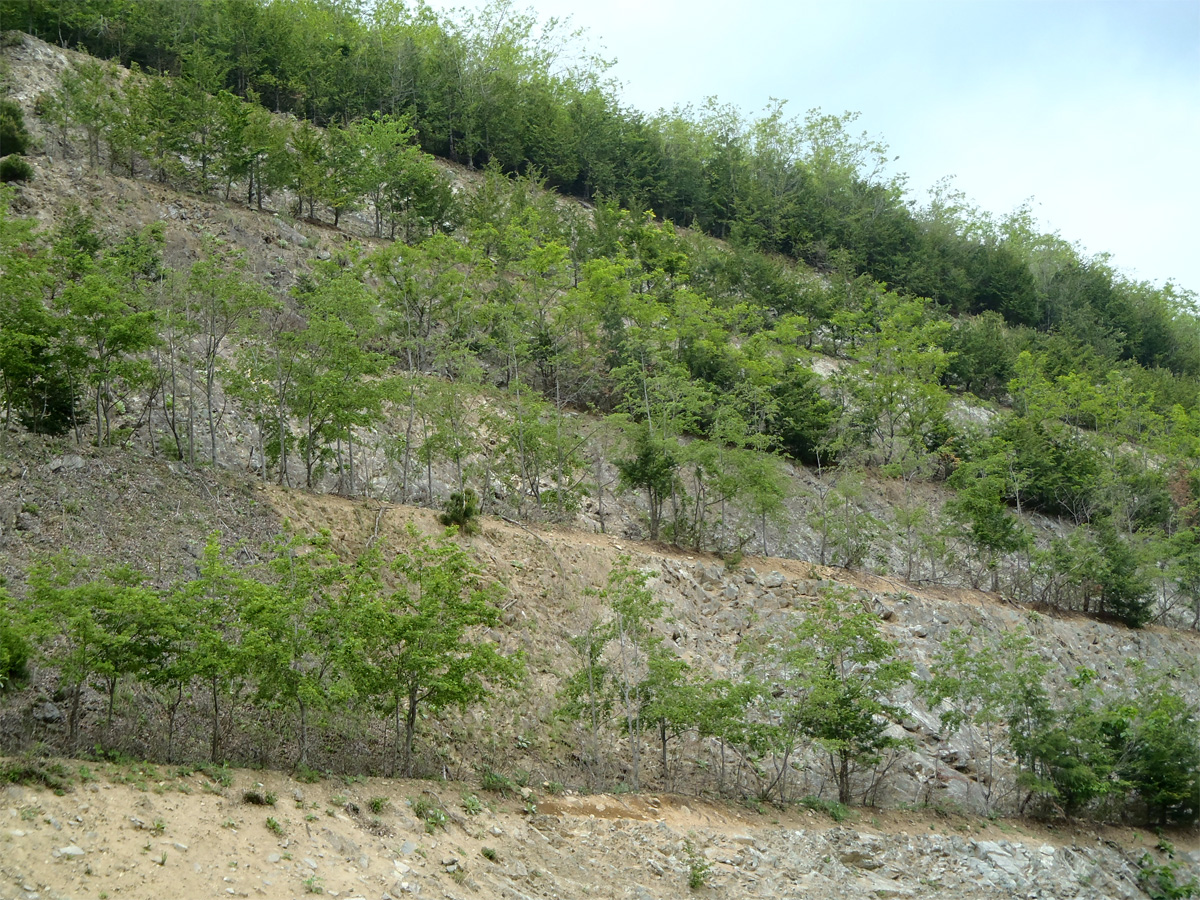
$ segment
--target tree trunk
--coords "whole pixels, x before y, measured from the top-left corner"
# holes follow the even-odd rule
[[[214,677],[210,681],[210,685],[212,705],[212,726],[210,759],[213,764],[219,763],[220,749],[219,697],[218,678]]]
[[[667,749],[667,743],[668,739],[667,734],[666,720],[664,718],[659,720],[659,727],[661,746],[661,757],[664,787],[669,787],[669,775]]]
[[[303,701],[299,701],[300,734],[299,739],[300,746],[299,751],[299,756],[296,765],[297,768],[308,766],[308,759],[307,755],[308,745],[308,735],[307,706]]]
[[[404,767],[405,777],[412,778],[413,764],[413,749],[418,703],[417,691],[414,686],[409,692],[408,703],[405,721],[404,746]]]

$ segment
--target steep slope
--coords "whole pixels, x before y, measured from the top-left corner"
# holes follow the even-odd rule
[[[404,882],[434,896],[454,896],[463,886],[509,896],[683,896],[690,860],[683,842],[691,831],[698,853],[714,864],[712,883],[729,896],[904,896],[934,887],[947,896],[1135,896],[1137,840],[1127,832],[1094,849],[1091,835],[1068,847],[1040,833],[1026,841],[990,831],[972,838],[924,835],[939,818],[880,813],[881,835],[861,817],[853,829],[816,829],[790,812],[755,814],[671,798],[560,798],[549,789],[625,782],[629,739],[613,727],[603,765],[583,762],[579,730],[559,716],[562,683],[578,661],[570,642],[606,611],[593,593],[626,555],[668,610],[655,630],[667,647],[701,673],[735,674],[742,639],[792,628],[831,591],[842,591],[847,611],[868,611],[923,682],[932,656],[953,628],[991,638],[1028,630],[1034,652],[1050,666],[1047,685],[1062,689],[1084,666],[1103,694],[1115,694],[1135,678],[1128,661],[1175,675],[1177,691],[1195,708],[1200,701],[1200,635],[1154,627],[1136,631],[1071,615],[1034,615],[987,593],[908,584],[896,579],[814,565],[815,537],[806,524],[808,500],[793,500],[789,524],[769,534],[794,559],[748,558],[730,568],[714,557],[628,540],[641,532],[639,499],[615,493],[611,463],[599,459],[608,476],[609,535],[596,533],[595,498],[589,498],[570,529],[485,518],[482,533],[462,541],[489,577],[504,585],[503,624],[491,635],[503,649],[524,651],[529,675],[521,690],[496,696],[486,707],[421,720],[422,770],[463,780],[489,768],[534,784],[539,810],[527,820],[512,805],[494,819],[465,819],[427,840],[403,803],[427,783],[351,785],[360,816],[342,815],[335,790],[311,789],[331,833],[277,812],[290,844],[247,863],[254,880],[217,872],[242,853],[226,818],[265,849],[278,838],[238,803],[239,788],[255,776],[284,798],[311,790],[276,775],[245,775],[202,811],[184,793],[171,810],[111,787],[112,807],[9,787],[3,872],[21,891],[71,894],[91,854],[113,854],[103,877],[146,878],[128,896],[160,896],[172,862],[188,858],[196,892],[235,877],[227,891],[297,893],[315,873],[330,893],[404,892]],[[40,554],[66,547],[109,563],[128,563],[161,588],[195,571],[207,536],[215,531],[239,563],[250,562],[287,523],[300,535],[328,528],[334,548],[351,557],[369,544],[401,547],[409,522],[427,535],[441,531],[430,511],[399,504],[385,450],[391,427],[381,427],[361,454],[369,501],[296,492],[255,482],[246,413],[228,402],[219,421],[219,467],[191,469],[163,458],[152,437],[129,448],[96,450],[27,435],[0,437],[0,571],[14,584]],[[282,291],[316,260],[337,253],[346,236],[330,229],[91,170],[43,131],[36,180],[20,190],[19,209],[52,227],[74,204],[91,211],[109,235],[161,221],[169,264],[189,265],[209,233],[243,251],[255,280]],[[855,788],[881,805],[981,810],[984,760],[978,748],[946,732],[926,702],[905,688],[891,733],[906,742],[874,789]],[[725,745],[689,730],[666,755],[667,765],[647,751],[643,784],[688,794],[761,793],[763,776],[742,759],[727,778]],[[101,692],[85,691],[82,746],[105,741],[111,751],[165,758],[161,698],[142,686],[123,692],[117,722],[106,727]],[[0,739],[9,750],[37,752],[64,744],[63,700],[54,670],[42,667],[27,688],[0,701]],[[325,772],[387,771],[387,725],[361,715],[329,724],[313,763]],[[230,716],[228,751],[235,760],[286,766],[295,760],[291,721],[277,708],[257,721],[237,721],[255,707],[247,698]],[[28,40],[12,55],[19,99],[30,108],[67,55]],[[836,796],[823,753],[812,747],[791,769],[788,798]],[[177,754],[193,761],[204,757],[205,696],[187,696]],[[396,818],[392,843],[354,831],[376,827],[362,811],[374,796],[389,796]],[[882,518],[898,499],[896,482],[871,482],[860,505]],[[1016,799],[1011,755],[1002,755],[994,802],[1008,809]],[[297,860],[348,855],[362,848],[368,864],[325,868]],[[920,485],[918,503],[935,509],[946,496],[937,486]],[[76,818],[82,840],[70,846],[55,826]],[[469,859],[462,885],[440,861]],[[790,466],[794,480],[819,488],[810,471]],[[446,493],[454,481],[442,468],[434,496]],[[493,842],[501,863],[476,856]],[[1194,833],[1177,839],[1194,850]]]
[[[287,898],[316,893],[366,900],[407,897],[603,898],[768,897],[783,900],[870,900],[923,896],[975,900],[1027,897],[1088,900],[1131,900],[1146,896],[1139,885],[1139,861],[1146,853],[1158,865],[1173,865],[1181,883],[1200,871],[1200,843],[1176,836],[1168,858],[1165,841],[1145,832],[1114,828],[1096,832],[1009,824],[922,812],[858,814],[839,824],[814,811],[757,811],[668,795],[537,796],[530,800],[472,793],[470,785],[378,779],[302,783],[274,772],[218,771],[219,781],[189,769],[89,764],[78,768],[85,776],[66,794],[10,785],[0,790],[0,896],[22,900],[99,897],[157,900],[165,895]],[[426,827],[430,809],[441,813],[445,824]],[[246,802],[247,795],[271,800],[266,806]]]

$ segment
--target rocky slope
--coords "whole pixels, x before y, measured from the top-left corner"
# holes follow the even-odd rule
[[[782,559],[750,558],[733,573],[715,559],[564,528],[535,529],[490,518],[469,544],[473,556],[507,586],[505,640],[524,649],[532,663],[528,694],[430,729],[450,773],[464,777],[485,760],[510,771],[519,766],[530,772],[531,800],[493,798],[463,784],[350,779],[306,786],[277,773],[239,773],[227,787],[191,770],[127,768],[86,762],[90,778],[62,797],[37,788],[9,786],[0,801],[0,897],[157,897],[181,884],[185,895],[297,896],[310,885],[340,896],[646,897],[684,897],[693,865],[710,865],[706,890],[714,896],[827,897],[1138,897],[1137,862],[1159,839],[1129,829],[1058,831],[1015,820],[990,821],[969,813],[979,800],[969,748],[940,736],[935,719],[918,699],[905,697],[902,732],[914,742],[894,767],[878,800],[886,809],[862,809],[841,825],[816,812],[726,806],[686,796],[711,789],[714,766],[699,765],[705,747],[689,746],[698,761],[673,773],[669,783],[685,793],[587,797],[549,793],[553,783],[584,784],[561,740],[552,740],[554,695],[570,658],[566,641],[595,611],[586,588],[600,584],[620,554],[655,574],[651,585],[672,611],[663,635],[690,663],[728,672],[738,637],[752,627],[776,627],[806,608],[825,587],[840,584],[880,617],[881,626],[921,671],[940,638],[954,627],[997,633],[1027,626],[1059,681],[1084,664],[1115,688],[1126,676],[1126,658],[1185,670],[1200,654],[1197,635],[1154,628],[1136,632],[1080,618],[1035,617],[986,593],[917,588],[887,579]],[[327,527],[340,550],[355,551],[370,538],[392,542],[409,523],[437,530],[426,510],[267,488],[226,476],[175,471],[168,464],[117,453],[75,454],[31,440],[4,453],[0,494],[9,520],[0,542],[9,572],[32,549],[66,543],[163,572],[190,563],[209,528],[265,537],[286,519],[299,530]],[[427,835],[408,802],[430,792],[447,808],[447,828]],[[1200,833],[1171,833],[1179,873],[1200,875]],[[10,737],[53,686],[42,678],[0,722]],[[794,796],[823,793],[827,777],[815,763],[799,774]],[[244,803],[241,795],[259,780],[280,799],[273,810]],[[459,796],[475,790],[497,811],[468,815]],[[498,731],[486,745],[465,737],[473,721]],[[656,788],[668,784],[652,762],[643,777]],[[1194,678],[1178,685],[1196,703],[1200,698]],[[389,800],[378,816],[368,810],[376,796]],[[42,738],[62,725],[42,720]],[[284,833],[268,831],[268,816]],[[91,720],[102,718],[98,697]]]
[[[684,897],[689,874],[710,865],[704,891],[727,897],[1137,897],[1137,862],[1148,848],[1161,864],[1156,838],[1134,831],[1055,832],[1020,823],[991,823],[958,813],[979,809],[978,764],[969,747],[940,733],[934,715],[912,694],[898,698],[904,713],[896,732],[913,743],[895,762],[877,800],[892,811],[868,810],[839,825],[814,812],[748,810],[689,799],[713,788],[717,748],[697,741],[686,748],[689,763],[669,776],[649,760],[645,782],[680,794],[583,797],[537,792],[529,809],[523,799],[493,800],[496,808],[469,815],[459,795],[475,788],[456,784],[372,780],[300,785],[277,773],[238,773],[229,786],[184,770],[137,771],[88,763],[91,775],[63,797],[32,787],[8,786],[0,797],[0,899],[45,897],[296,896],[319,887],[332,896]],[[1200,703],[1200,635],[1152,627],[1138,632],[1077,617],[1032,615],[992,595],[825,568],[801,560],[816,555],[802,500],[796,500],[791,528],[769,536],[794,559],[748,558],[734,571],[716,559],[598,533],[586,507],[573,528],[549,528],[490,519],[467,546],[483,567],[506,586],[504,644],[528,653],[528,692],[428,727],[445,773],[464,778],[483,761],[532,773],[531,784],[586,783],[552,714],[571,653],[567,643],[598,611],[587,589],[600,585],[621,554],[653,574],[651,585],[672,613],[660,632],[681,657],[699,668],[723,674],[734,669],[736,643],[753,629],[787,626],[833,584],[847,588],[925,678],[929,657],[952,627],[994,635],[1027,628],[1059,684],[1086,665],[1109,690],[1129,679],[1128,659],[1181,674],[1176,687],[1193,703]],[[397,542],[409,521],[432,533],[437,527],[430,512],[397,504],[381,439],[365,447],[361,472],[372,499],[354,501],[263,486],[246,477],[245,422],[232,406],[220,420],[221,467],[193,471],[139,447],[101,452],[29,436],[0,435],[0,575],[15,580],[36,554],[63,547],[136,567],[161,586],[192,569],[208,534],[218,531],[227,547],[243,540],[248,558],[288,520],[299,533],[329,528],[336,548],[353,554],[370,539]],[[158,220],[166,226],[168,263],[183,267],[194,259],[205,233],[216,234],[244,251],[255,278],[285,290],[313,256],[336,252],[344,236],[321,227],[94,171],[33,121],[41,143],[36,180],[21,190],[19,208],[49,226],[73,203],[93,212],[113,235]],[[12,750],[28,750],[58,734],[52,673],[40,672],[26,691],[0,707],[0,735]],[[27,40],[7,51],[17,98],[29,109],[67,63],[67,53]],[[607,494],[610,532],[635,534],[639,515],[634,499]],[[447,810],[447,827],[427,834],[410,803],[428,794]],[[1196,831],[1172,836],[1181,873],[1200,872]],[[794,795],[829,793],[824,769],[815,761],[798,772]],[[868,486],[867,509],[884,519],[894,499],[887,484]],[[273,810],[242,802],[256,780],[280,799]],[[938,507],[937,489],[922,485],[920,502]],[[99,695],[88,699],[91,725],[101,719]],[[796,469],[797,482],[814,488],[812,473]],[[261,748],[232,747],[249,759]],[[375,797],[390,801],[371,814]]]
[[[669,796],[540,796],[527,800],[472,793],[468,785],[371,779],[304,785],[274,772],[219,773],[225,785],[192,771],[93,765],[73,790],[60,796],[43,789],[11,786],[0,790],[0,896],[9,900],[56,900],[100,897],[157,900],[165,896],[293,898],[313,893],[366,900],[393,898],[606,898],[759,897],[783,900],[870,900],[924,896],[964,900],[1141,898],[1138,860],[1147,852],[1159,863],[1174,863],[1182,876],[1200,872],[1200,845],[1177,844],[1169,860],[1154,835],[1117,828],[1095,834],[916,813],[864,812],[840,824],[812,811],[760,812]],[[430,826],[416,814],[426,807],[441,810],[446,824]],[[274,806],[246,802],[255,794]]]

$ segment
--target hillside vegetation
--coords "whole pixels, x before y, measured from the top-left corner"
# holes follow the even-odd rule
[[[0,110],[11,183],[0,200],[0,371],[6,463],[16,485],[0,525],[14,549],[0,625],[0,680],[53,747],[76,754],[89,744],[175,759],[178,723],[185,757],[430,774],[469,764],[453,748],[501,726],[470,711],[503,694],[513,736],[542,764],[570,752],[561,778],[639,790],[654,738],[658,784],[682,766],[697,789],[785,801],[876,802],[923,741],[961,739],[969,805],[1186,824],[1200,816],[1200,746],[1194,656],[1171,650],[1127,676],[1049,658],[1032,613],[999,635],[961,621],[919,654],[882,626],[923,582],[984,586],[1023,606],[1098,617],[1113,636],[1151,625],[1200,629],[1200,529],[1196,395],[1200,350],[1189,294],[1128,281],[1018,214],[999,222],[946,193],[919,209],[879,175],[877,144],[850,134],[848,117],[742,119],[721,107],[648,119],[620,107],[596,66],[565,67],[532,22],[500,6],[464,23],[379,3],[371,20],[329,3],[138,3],[117,16],[111,3],[6,2],[3,21],[137,65],[125,69],[8,33],[5,76],[13,99]],[[52,498],[66,539],[81,502],[30,476],[101,466],[207,479],[204,469],[241,469],[261,482],[370,499],[376,518],[340,541],[320,519],[243,534],[218,514],[197,515],[187,537],[190,559],[143,560],[65,539],[56,554],[23,538],[52,527],[34,495]],[[670,595],[683,570],[662,560],[611,558],[587,573],[539,572],[556,643],[539,648],[533,624],[517,627],[498,561],[472,533],[482,516],[502,516],[516,529],[549,522],[590,525],[725,559]],[[379,538],[387,505],[439,507],[458,536],[394,529]],[[749,552],[808,557],[808,575],[737,573]],[[893,571],[909,584],[887,592],[844,585],[869,567]],[[153,719],[166,745],[112,726],[120,717]],[[690,631],[673,620],[685,599],[706,610]],[[589,614],[561,620],[590,584]],[[43,683],[23,684],[34,657]],[[55,674],[54,704],[37,694]]]

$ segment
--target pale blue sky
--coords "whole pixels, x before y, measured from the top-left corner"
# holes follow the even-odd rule
[[[648,112],[703,100],[711,94],[755,114],[773,97],[789,100],[788,111],[860,112],[859,128],[885,140],[918,199],[939,177],[954,176],[957,186],[982,207],[1002,215],[1032,196],[1041,225],[1094,252],[1109,252],[1115,264],[1130,277],[1200,289],[1200,0],[1097,2],[1093,0],[922,0],[811,2],[680,0],[517,0],[516,5],[587,28],[587,46],[619,61],[610,73],[623,83],[625,103]],[[462,1],[436,7],[483,5]]]

